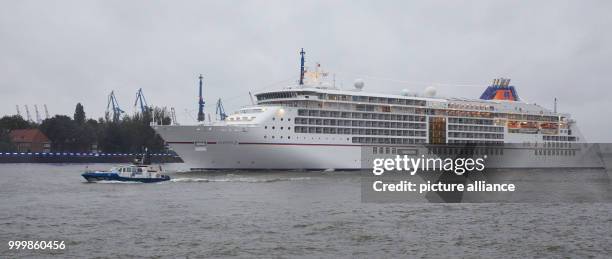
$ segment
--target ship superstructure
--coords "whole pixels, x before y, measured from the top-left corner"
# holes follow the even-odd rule
[[[327,80],[328,74],[318,65],[311,71],[304,67],[304,51],[302,50],[300,77],[299,83],[279,90],[256,93],[256,104],[241,109],[222,121],[189,126],[155,126],[156,130],[192,169],[231,169],[236,168],[259,169],[356,169],[364,167],[372,156],[381,155],[430,155],[435,156],[456,155],[468,144],[475,155],[488,155],[492,165],[499,167],[598,167],[600,162],[590,158],[589,148],[580,145],[584,140],[575,122],[568,114],[560,113],[520,100],[515,87],[510,85],[510,79],[502,78],[494,79],[479,99],[451,98],[436,97],[431,89],[424,95],[417,95],[406,92],[396,95],[364,92],[364,81],[357,80],[353,90],[339,89]]]

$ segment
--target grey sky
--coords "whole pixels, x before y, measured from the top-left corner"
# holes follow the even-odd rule
[[[0,115],[15,114],[15,105],[29,104],[32,114],[34,104],[47,104],[51,113],[72,114],[76,103],[83,102],[88,117],[102,117],[106,106],[107,94],[114,89],[123,109],[132,113],[136,90],[141,86],[150,104],[176,108],[180,123],[190,123],[184,109],[196,110],[197,74],[204,74],[207,112],[214,112],[214,101],[223,97],[227,110],[233,110],[249,103],[248,92],[272,86],[276,82],[296,80],[299,74],[298,51],[302,46],[307,52],[307,61],[311,66],[318,61],[329,71],[337,73],[337,81],[349,88],[356,77],[365,77],[367,91],[393,93],[405,88],[420,92],[428,85],[436,83],[482,85],[478,87],[441,85],[437,87],[439,95],[477,98],[494,76],[509,76],[523,99],[551,108],[555,96],[559,98],[559,111],[571,113],[590,141],[612,141],[610,72],[612,68],[612,1],[396,1],[319,1],[36,1],[0,1]],[[409,83],[374,78],[388,78]]]

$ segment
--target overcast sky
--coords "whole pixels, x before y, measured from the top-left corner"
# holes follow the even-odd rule
[[[16,114],[15,105],[29,105],[33,115],[33,104],[47,104],[51,114],[72,114],[76,103],[83,103],[87,117],[103,117],[109,92],[114,89],[122,109],[132,113],[136,90],[141,86],[150,104],[176,108],[179,122],[190,124],[197,111],[197,77],[200,72],[205,78],[206,113],[213,112],[216,98],[223,98],[227,111],[249,104],[248,92],[279,87],[297,80],[299,73],[299,49],[303,47],[307,53],[307,66],[318,62],[336,76],[338,84],[348,89],[356,78],[364,78],[366,91],[396,93],[404,89],[420,92],[428,85],[437,85],[438,95],[477,98],[493,77],[509,76],[523,99],[552,109],[554,96],[559,99],[559,111],[571,113],[590,141],[612,141],[612,33],[612,1],[346,1],[123,1],[0,1],[0,116]]]

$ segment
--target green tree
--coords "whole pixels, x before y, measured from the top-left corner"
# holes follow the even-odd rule
[[[166,108],[155,107],[153,110],[153,116],[156,124],[159,125],[170,125],[172,121],[170,117],[170,115]]]
[[[40,126],[40,130],[51,140],[53,150],[60,151],[75,151],[75,145],[78,132],[77,124],[69,117],[64,115],[57,115],[49,119],[44,120]]]
[[[108,122],[103,126],[102,133],[99,139],[99,146],[103,152],[116,152],[125,151],[123,138],[121,132],[121,128],[118,123]]]
[[[10,138],[10,131],[17,129],[22,129],[31,128],[36,126],[28,122],[18,115],[12,116],[5,116],[0,119],[0,152],[14,152],[16,149],[15,145],[12,142]]]
[[[95,120],[86,118],[83,105],[79,103],[76,106],[73,119],[64,115],[57,115],[49,119],[44,120],[40,125],[28,122],[20,116],[6,116],[0,119],[0,151],[9,152],[13,151],[15,147],[10,141],[9,132],[14,129],[33,128],[38,128],[52,141],[52,150],[60,152],[89,152],[92,145],[97,143],[99,149],[105,152],[142,152],[146,147],[152,152],[159,152],[164,150],[164,140],[151,128],[150,124],[153,120],[158,124],[167,125],[171,123],[169,113],[163,108],[150,108],[144,112],[129,116],[125,115],[117,121],[109,121],[102,118]]]
[[[83,105],[81,103],[77,103],[74,114],[74,121],[79,124],[83,124],[85,122],[86,116],[85,114]]]
[[[0,129],[12,130],[17,129],[21,129],[32,128],[35,126],[34,125],[25,120],[19,115],[15,115],[11,116],[5,116],[0,119]]]
[[[12,143],[9,135],[9,131],[5,129],[0,129],[0,152],[12,152],[16,151],[16,148],[14,144]]]

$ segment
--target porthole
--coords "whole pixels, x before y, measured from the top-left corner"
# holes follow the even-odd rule
[[[264,129],[267,129],[269,127],[265,126]]]
[[[280,118],[281,121],[283,121],[283,118]]]
[[[265,136],[264,134],[264,138],[267,138],[266,134]]]
[[[283,136],[280,136],[280,139],[283,139]]]
[[[275,118],[275,117],[273,117],[272,119],[274,122]]]
[[[288,127],[288,130],[291,130],[291,127]]]
[[[272,126],[272,129],[275,129],[275,126]]]
[[[289,137],[288,135],[287,139],[291,139],[290,135]]]
[[[282,131],[284,127],[281,126],[280,128]]]
[[[288,121],[291,121],[291,118],[288,118]]]
[[[272,136],[272,140],[273,139],[276,137]]]

